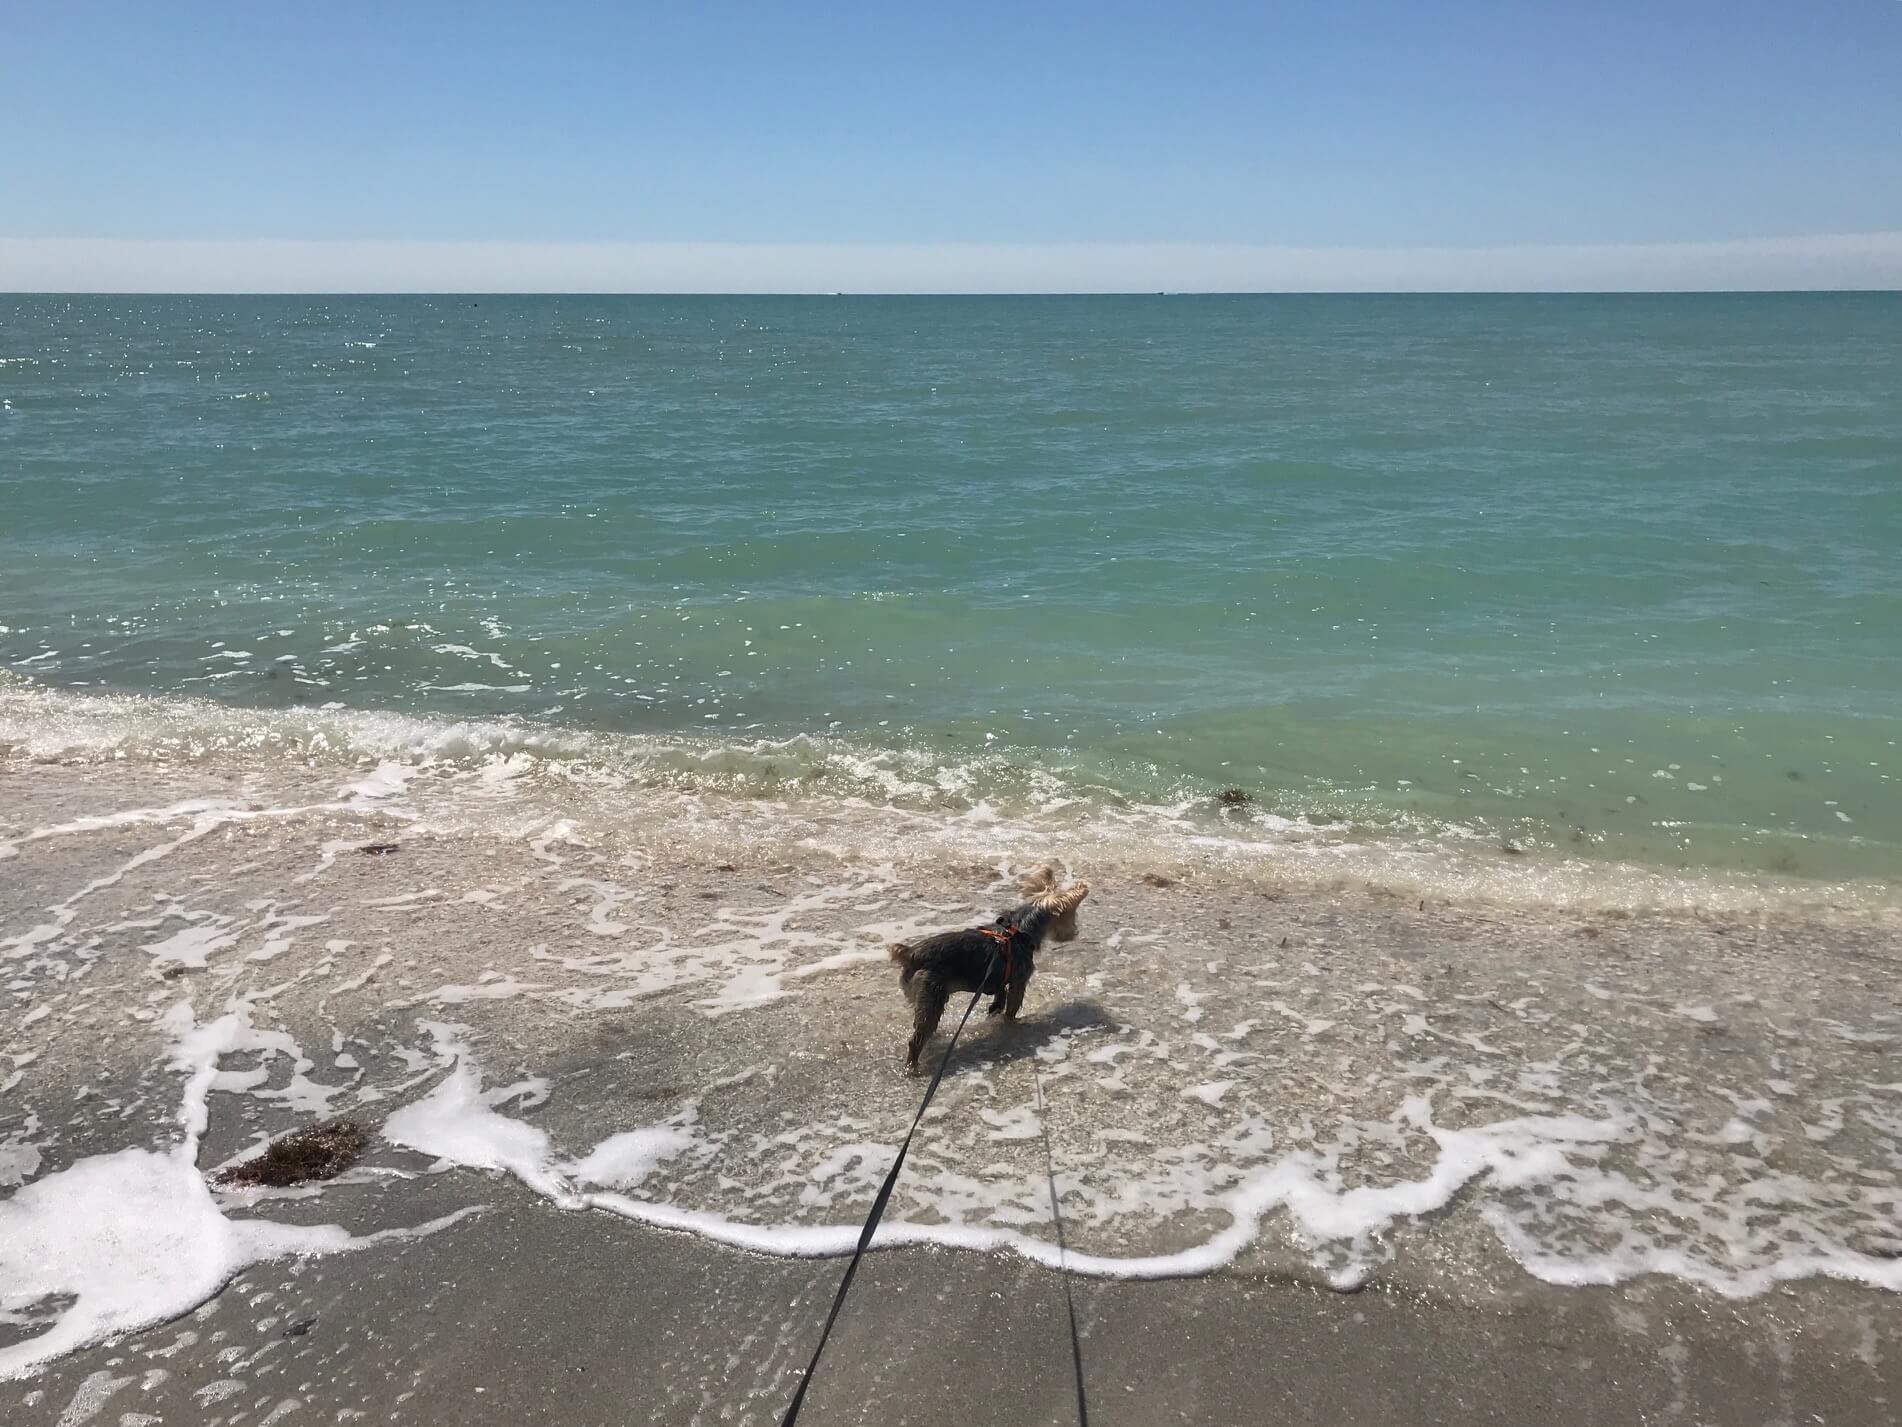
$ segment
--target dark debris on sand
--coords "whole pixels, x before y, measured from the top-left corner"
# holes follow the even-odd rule
[[[284,1187],[336,1176],[362,1153],[370,1137],[361,1125],[346,1119],[331,1119],[273,1140],[260,1155],[221,1171],[215,1178],[222,1185]]]

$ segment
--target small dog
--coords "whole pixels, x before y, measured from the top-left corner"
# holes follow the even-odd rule
[[[892,943],[887,952],[900,967],[900,985],[913,1009],[913,1028],[907,1051],[907,1072],[918,1074],[920,1054],[939,1022],[948,999],[957,992],[982,992],[992,997],[986,1014],[1015,1022],[1034,966],[1034,955],[1047,939],[1068,943],[1078,935],[1077,909],[1090,890],[1084,881],[1062,889],[1056,869],[1046,866],[1019,882],[1024,901],[1000,913],[990,926],[933,934],[911,942]]]

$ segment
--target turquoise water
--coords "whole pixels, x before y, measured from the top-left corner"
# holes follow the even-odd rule
[[[944,810],[1170,804],[1195,826],[1262,831],[1320,824],[1369,840],[1439,838],[1651,865],[1895,880],[1902,828],[1902,298],[1894,294],[1761,296],[848,299],[668,298],[0,298],[0,667],[33,684],[268,708],[375,709],[616,733],[637,775],[766,795],[882,800]],[[1233,786],[1252,801],[1224,810],[1212,795]]]

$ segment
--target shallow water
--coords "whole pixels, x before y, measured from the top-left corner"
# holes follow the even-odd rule
[[[1902,730],[1902,489],[1902,298],[1877,296],[1061,299],[0,299],[0,667],[53,686],[197,696],[262,710],[325,706],[668,738],[659,775],[763,795],[862,797],[946,812],[1187,804],[1236,785],[1255,801],[1226,822],[1350,824],[1366,837],[1516,845],[1534,858],[1892,880],[1902,840],[1896,757]]]

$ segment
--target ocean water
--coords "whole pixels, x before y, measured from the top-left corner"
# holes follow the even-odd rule
[[[1882,294],[1598,297],[605,298],[0,298],[0,746],[26,756],[150,760],[534,760],[542,771],[846,819],[1012,819],[1058,845],[1120,835],[1147,860],[1210,855],[1280,864],[1299,851],[1373,879],[1426,857],[1458,860],[1464,889],[1686,875],[1830,897],[1892,892],[1902,834],[1902,297]]]

